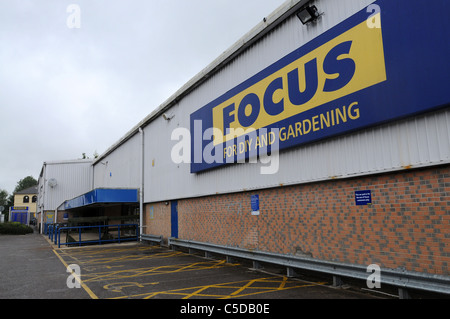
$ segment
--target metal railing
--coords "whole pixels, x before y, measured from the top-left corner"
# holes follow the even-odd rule
[[[48,235],[48,237],[53,243],[54,241],[54,240],[56,232],[58,225],[59,224],[45,224],[44,233],[44,234]],[[56,242],[55,243],[56,245]]]
[[[162,246],[163,244],[163,237],[161,234],[160,236],[148,234],[141,234],[141,240],[145,241],[149,241],[158,244]]]
[[[176,246],[213,253],[230,257],[252,260],[255,266],[258,262],[262,262],[284,266],[288,269],[288,273],[294,269],[303,269],[325,273],[339,277],[347,277],[364,280],[367,280],[368,276],[367,268],[361,265],[357,265],[319,260],[313,258],[279,254],[219,245],[179,239],[169,237],[168,246]],[[450,294],[450,276],[428,274],[396,269],[382,269],[381,274],[381,283],[394,286],[399,289],[416,289],[446,294]]]
[[[67,224],[64,224],[54,223],[52,224],[45,224],[44,233],[49,236],[47,237],[55,244],[57,244],[57,232],[58,228],[67,226]]]
[[[108,225],[86,226],[72,226],[70,227],[58,225],[53,225],[49,231],[49,237],[59,248],[63,245],[78,245],[80,246],[84,244],[97,244],[128,241],[139,241],[139,224],[119,224],[117,225]],[[61,242],[61,234],[66,235],[66,242]],[[125,231],[135,231],[131,234],[126,234]]]

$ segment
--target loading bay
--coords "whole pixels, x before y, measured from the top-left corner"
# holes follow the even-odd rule
[[[169,249],[165,247],[136,242],[91,246],[57,248],[47,237],[35,233],[23,236],[0,235],[0,299],[46,299],[85,300],[100,299],[105,300],[134,299],[149,300],[140,305],[146,309],[150,306],[153,310],[164,309],[165,313],[175,318],[185,314],[200,314],[210,317],[230,317],[234,314],[253,314],[273,316],[291,313],[292,308],[298,308],[300,300],[318,299],[322,300],[337,299],[398,299],[394,294],[370,290],[364,287],[363,283],[345,283],[340,287],[334,287],[332,277],[298,270],[295,277],[286,277],[286,269],[264,264],[262,269],[253,269],[251,260],[235,260],[227,262],[225,256],[214,256],[207,258],[200,252],[196,253]],[[324,306],[320,313],[327,310]]]
[[[286,269],[264,264],[262,269],[253,269],[251,260],[235,260],[227,262],[225,256],[214,256],[207,258],[200,252],[195,254],[137,242],[91,246],[57,248],[47,237],[35,233],[23,236],[0,235],[0,299],[41,299],[88,300],[96,299],[107,300],[146,300],[132,306],[143,309],[162,310],[171,318],[180,318],[184,314],[201,314],[208,317],[231,317],[235,314],[246,314],[269,315],[261,317],[277,317],[281,314],[290,314],[301,305],[314,307],[322,313],[335,307],[324,307],[316,308],[316,304],[303,300],[384,299],[398,299],[394,294],[382,293],[364,288],[363,284],[357,285],[345,283],[342,287],[333,287],[333,279],[329,276],[305,273],[299,269],[295,277],[286,277]],[[113,314],[116,307],[100,307],[102,314],[107,310]]]
[[[255,299],[266,298],[272,299],[285,298],[367,298],[367,295],[333,289],[327,287],[330,283],[323,281],[306,281],[263,270],[255,270],[238,262],[229,263],[223,258],[212,259],[159,247],[142,244],[128,244],[101,248],[97,247],[75,249],[55,249],[55,253],[66,267],[70,264],[79,265],[83,287],[92,298],[113,299],[135,298],[142,299],[214,299],[247,298]]]
[[[137,242],[94,246],[72,247],[59,248],[51,243],[47,237],[35,233],[24,236],[0,235],[0,265],[4,271],[1,274],[0,299],[44,298],[49,299],[147,299],[210,300],[223,299],[227,300],[252,299],[268,300],[329,299],[352,299],[393,298],[386,295],[377,295],[363,290],[339,288],[332,287],[332,278],[300,275],[295,277],[287,277],[285,269],[264,265],[263,269],[253,269],[251,261],[237,260],[228,263],[223,255],[206,258],[201,253],[195,254]]]

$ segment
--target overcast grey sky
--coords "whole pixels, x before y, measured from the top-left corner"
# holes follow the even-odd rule
[[[93,152],[102,153],[200,71],[282,4],[284,0],[58,0],[0,0],[0,188],[11,193],[19,180],[29,175],[37,179],[44,161],[77,159],[83,152],[92,158]]]

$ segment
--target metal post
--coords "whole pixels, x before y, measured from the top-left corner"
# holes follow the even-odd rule
[[[333,287],[341,287],[344,283],[341,277],[336,275],[333,275]]]
[[[290,267],[286,267],[287,273],[287,277],[291,278],[292,277],[296,277],[297,275],[294,269]]]
[[[141,136],[141,153],[140,178],[139,201],[139,234],[143,234],[143,224],[144,204],[143,205],[144,198],[144,173],[145,163],[144,158],[145,154],[144,147],[145,149],[144,140],[144,132],[142,128],[143,127],[139,127],[139,132]],[[139,241],[139,236],[138,239]]]
[[[206,251],[203,253],[205,254],[205,258],[213,258],[213,256],[210,252]]]
[[[410,295],[407,289],[403,288],[398,288],[399,298],[400,299],[411,299]]]

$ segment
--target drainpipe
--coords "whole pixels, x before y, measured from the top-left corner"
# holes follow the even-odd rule
[[[40,220],[41,218],[40,227],[40,233],[42,236],[43,232],[43,218],[45,206],[44,206],[46,195],[46,167],[47,165],[44,161],[43,170],[43,190],[42,203],[40,203],[41,205],[41,213]]]
[[[140,196],[139,202],[140,204],[139,208],[140,222],[139,221],[140,229],[140,235],[144,234],[143,233],[143,214],[144,206],[143,208],[144,186],[144,132],[142,128],[143,127],[139,127],[139,132],[141,136],[141,156],[140,179],[141,177],[140,186],[140,192],[139,196]]]

